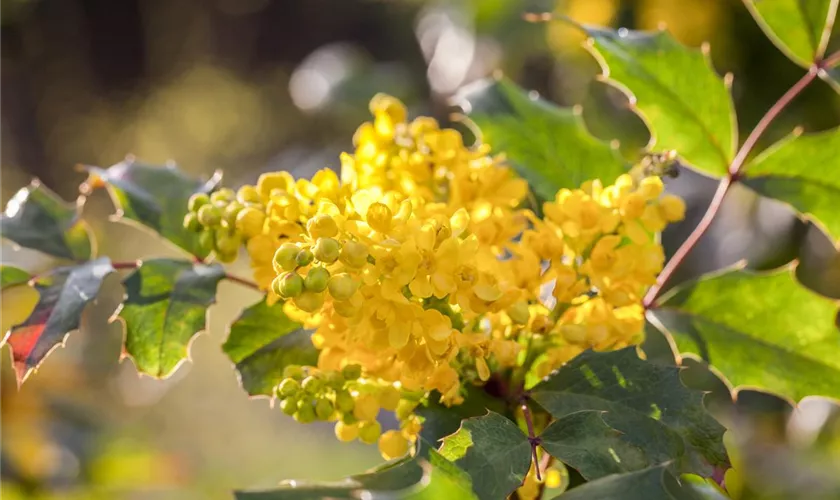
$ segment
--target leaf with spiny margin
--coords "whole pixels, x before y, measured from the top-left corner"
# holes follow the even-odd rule
[[[448,500],[473,500],[477,497],[472,493],[468,476],[443,457],[429,444],[421,440],[417,454],[413,457],[406,457],[387,463],[364,474],[349,477],[337,482],[325,483],[298,481],[286,481],[279,488],[261,491],[235,491],[235,500],[302,500],[325,499],[396,498],[418,500],[435,500],[444,498]]]
[[[67,203],[35,179],[30,185],[19,190],[9,201],[4,212],[0,218],[0,236],[22,247],[36,250],[49,255],[65,259],[82,261],[90,259],[93,252],[91,236],[87,225],[80,217],[78,204]]]
[[[835,239],[840,239],[840,210],[837,205],[840,200],[840,127],[822,132],[804,135],[793,135],[781,141],[761,154],[746,167],[744,181],[747,185],[761,194],[787,202],[801,212],[810,213],[823,223]]]
[[[12,326],[4,342],[10,345],[18,384],[22,383],[27,377],[57,345],[61,343],[69,332],[79,328],[82,315],[87,304],[95,299],[105,277],[114,270],[109,259],[103,257],[80,265],[57,268],[47,275],[34,279],[33,285],[39,294],[38,301],[31,313],[22,323]]]
[[[703,407],[703,392],[689,389],[680,381],[679,367],[656,364],[639,358],[635,346],[622,349],[609,352],[585,351],[560,368],[531,390],[531,397],[557,419],[581,410],[599,410],[615,413],[614,427],[626,430],[618,416],[634,414],[654,418],[684,440],[685,453],[689,457],[702,456],[711,465],[726,465],[727,459],[722,440],[724,429]],[[693,462],[698,463],[700,458],[693,458]]]
[[[440,394],[436,392],[431,393],[428,403],[418,406],[415,413],[424,419],[420,435],[430,443],[437,443],[444,437],[454,433],[459,429],[462,420],[473,417],[479,417],[485,414],[488,410],[502,414],[506,414],[506,404],[504,400],[490,395],[481,387],[469,385],[463,388],[462,395],[464,399],[462,403],[449,407],[439,402]]]
[[[228,338],[221,348],[235,364],[242,385],[249,395],[271,395],[274,388],[282,381],[285,367],[291,365],[317,365],[318,353],[311,341],[311,332],[303,329],[302,325],[290,319],[284,312],[282,303],[270,305],[264,300],[249,307],[231,324]]]
[[[440,451],[442,456],[451,461],[471,477],[473,490],[480,500],[487,500],[504,498],[523,483],[531,464],[531,445],[526,435],[510,419],[489,410],[486,415],[463,420],[458,431],[444,438]]]
[[[702,498],[683,485],[669,472],[665,466],[657,466],[634,472],[610,475],[582,485],[566,492],[555,498],[559,500],[699,500]]]
[[[8,287],[28,282],[32,276],[25,270],[13,266],[2,264],[0,264],[0,289],[4,289]]]
[[[527,180],[540,201],[552,200],[559,188],[575,188],[588,179],[599,178],[606,184],[627,171],[628,166],[614,149],[588,132],[579,113],[571,108],[562,108],[538,98],[531,98],[527,92],[505,78],[484,81],[465,88],[456,98],[471,120],[480,128],[482,141],[492,146],[494,152],[503,152],[511,164],[523,178]]]
[[[651,132],[651,148],[657,151],[676,150],[683,160],[707,172],[714,174],[726,174],[737,145],[737,131],[734,108],[728,86],[716,73],[704,52],[681,45],[667,32],[616,31],[580,25],[592,39],[592,49],[602,64],[604,75],[634,96],[636,106]]]
[[[838,0],[744,0],[745,4],[763,31],[782,52],[793,61],[804,68],[808,68],[823,57],[833,26],[838,4]]]
[[[224,269],[219,264],[207,265],[184,260],[163,258],[146,260],[124,280],[126,296],[120,315],[125,324],[125,351],[133,359],[138,371],[157,377],[165,377],[172,373],[188,355],[188,346],[193,337],[206,327],[206,313],[209,306],[215,302],[217,284],[225,275]]]
[[[199,234],[183,227],[183,220],[188,210],[188,199],[196,192],[209,192],[215,189],[221,179],[221,175],[218,171],[211,179],[205,182],[189,177],[173,165],[159,166],[148,165],[128,159],[105,169],[92,166],[85,167],[90,176],[88,185],[95,186],[105,185],[117,209],[117,216],[128,219],[153,230],[182,249],[199,258],[205,258],[211,250],[199,245]]]
[[[591,480],[610,474],[635,471],[662,464],[667,464],[676,471],[695,471],[705,466],[700,459],[691,464],[687,463],[683,441],[679,435],[655,419],[633,412],[618,413],[595,411],[579,411],[556,420],[545,429],[540,437],[542,447],[556,458],[579,471],[584,478]]]
[[[840,356],[840,332],[835,324],[837,309],[836,303],[817,295],[796,282],[791,271],[787,269],[781,272],[758,274],[740,270],[702,279],[665,297],[654,310],[655,325],[669,330],[679,351],[696,353],[719,370],[735,385],[748,385],[773,391],[795,400],[814,394],[840,398]]]

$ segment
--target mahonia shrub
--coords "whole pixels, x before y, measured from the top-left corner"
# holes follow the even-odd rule
[[[430,117],[410,117],[406,106],[393,96],[378,94],[369,102],[372,119],[356,129],[353,151],[341,154],[337,169],[324,169],[305,179],[274,171],[236,189],[221,186],[220,173],[205,182],[188,177],[173,165],[155,167],[130,159],[106,169],[90,167],[77,204],[68,204],[36,181],[11,198],[2,217],[2,238],[54,258],[55,267],[29,271],[5,262],[2,267],[3,328],[20,384],[79,321],[109,273],[124,272],[125,297],[118,314],[126,328],[124,351],[141,372],[164,378],[186,358],[189,340],[202,329],[219,281],[230,280],[264,295],[232,324],[224,347],[249,395],[271,397],[280,411],[300,423],[333,421],[336,439],[377,445],[386,465],[335,484],[289,482],[272,491],[237,491],[236,498],[541,498],[552,490],[563,499],[742,498],[794,495],[763,459],[757,415],[777,407],[779,434],[795,443],[797,419],[840,414],[828,397],[840,397],[840,338],[837,327],[836,237],[840,234],[840,131],[791,136],[757,156],[750,156],[760,136],[794,97],[819,77],[835,87],[840,53],[824,57],[837,3],[817,1],[807,10],[793,0],[747,4],[776,45],[809,72],[773,105],[739,148],[729,88],[733,79],[717,77],[704,54],[681,46],[666,33],[615,32],[582,26],[605,73],[627,90],[655,140],[632,165],[585,129],[578,110],[555,107],[501,77],[463,90],[459,100],[479,134],[474,144]],[[778,244],[800,248],[780,270],[752,261],[677,282],[678,271],[712,224],[735,184],[758,199],[775,198],[807,229]],[[124,263],[97,256],[92,234],[79,209],[87,196],[107,188],[121,218],[148,227],[189,254],[188,258],[146,258]],[[685,201],[665,189],[669,178],[695,171],[720,178],[702,219],[687,222]],[[806,474],[799,464],[840,465],[835,452],[782,448],[792,474]],[[840,488],[828,472],[808,483],[810,498],[831,498]],[[689,230],[676,247],[665,249],[662,234],[672,223]],[[247,255],[253,279],[232,275],[224,266]],[[397,424],[383,427],[382,412],[392,412]],[[794,23],[785,5],[808,19]]]

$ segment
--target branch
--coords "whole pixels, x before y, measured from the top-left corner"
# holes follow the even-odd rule
[[[658,276],[656,283],[648,291],[643,300],[644,309],[648,309],[656,305],[656,301],[675,272],[711,225],[722,206],[727,193],[733,184],[738,181],[747,158],[754,148],[760,138],[785,107],[809,85],[817,76],[820,68],[824,67],[829,60],[836,59],[840,60],[840,51],[820,63],[816,64],[782,96],[774,104],[765,114],[754,128],[738,151],[728,169],[727,177],[722,178],[705,214],[689,236],[680,246]]]
[[[523,396],[521,407],[528,431],[528,439],[531,446],[532,458],[536,474],[537,481],[541,481],[540,465],[537,454],[537,448],[540,443],[540,438],[535,435],[532,415],[530,409],[527,404],[527,400]]]
[[[840,50],[838,50],[821,61],[819,61],[817,65],[822,69],[827,69],[832,68],[840,63]]]
[[[236,283],[240,285],[248,287],[258,291],[260,291],[259,286],[253,282],[236,276],[226,272],[225,279]],[[135,260],[137,261],[115,262],[112,263],[112,267],[116,270],[132,270],[138,268],[142,264],[142,260]]]

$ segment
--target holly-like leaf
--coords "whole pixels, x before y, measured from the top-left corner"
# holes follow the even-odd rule
[[[157,377],[165,377],[172,373],[188,355],[188,346],[192,338],[206,326],[206,309],[215,302],[217,284],[225,275],[224,269],[218,264],[209,265],[174,259],[153,259],[142,262],[139,268],[125,279],[126,297],[120,316],[124,321],[126,330],[125,341],[125,351],[134,361],[139,371]]]
[[[8,265],[0,264],[0,289],[4,289],[11,286],[26,283],[32,276],[26,271],[16,267]]]
[[[92,254],[92,241],[87,224],[79,218],[79,207],[75,204],[65,202],[50,190],[35,180],[28,186],[19,190],[9,201],[4,212],[0,218],[0,236],[22,247],[36,250],[55,257],[80,261],[89,259]]]
[[[92,186],[105,185],[117,209],[117,215],[151,229],[196,257],[203,258],[209,254],[209,249],[202,248],[198,240],[198,234],[183,227],[183,220],[188,210],[188,198],[196,192],[211,192],[221,180],[221,175],[218,171],[209,181],[205,182],[189,177],[173,165],[153,166],[127,159],[106,169],[91,166],[85,167],[90,175],[87,185]]]
[[[495,152],[504,152],[511,164],[528,183],[541,201],[552,200],[559,188],[576,188],[585,180],[598,178],[607,183],[626,171],[627,165],[610,145],[592,136],[586,129],[579,109],[559,107],[530,94],[507,79],[484,80],[462,91],[457,100],[473,122],[480,127],[483,142],[490,144]]]
[[[304,330],[300,324],[290,319],[284,312],[282,303],[270,305],[264,300],[244,310],[238,319],[231,324],[229,335],[222,349],[235,364],[243,387],[250,395],[271,395],[274,387],[282,381],[284,368],[289,365],[317,365],[318,353],[311,341],[311,332]]]
[[[502,414],[506,411],[505,400],[492,396],[486,391],[486,387],[480,387],[468,385],[464,389],[463,395],[464,399],[461,404],[449,407],[439,402],[440,394],[434,391],[430,396],[428,403],[419,406],[414,412],[424,419],[421,436],[430,443],[437,444],[444,437],[454,433],[459,429],[462,420],[474,417],[479,417],[486,414],[488,410]]]
[[[823,132],[805,135],[794,135],[781,141],[761,154],[746,167],[746,184],[761,194],[787,202],[802,212],[813,214],[821,221],[835,238],[840,238],[840,211],[837,206],[837,202],[840,198],[840,127]]]
[[[665,435],[677,435],[682,437],[686,455],[695,463],[700,463],[699,455],[712,465],[722,465],[728,463],[722,440],[724,428],[708,414],[703,405],[703,392],[689,389],[681,383],[678,367],[652,363],[638,358],[635,346],[609,352],[586,351],[569,362],[532,389],[530,397],[558,419],[582,410],[599,410],[609,412],[611,426],[622,431],[632,428],[632,421],[639,421],[640,416],[654,418],[671,431]],[[634,420],[622,423],[621,417],[625,415]],[[677,453],[676,448],[668,453]]]
[[[679,351],[696,353],[727,376],[734,385],[748,385],[770,390],[796,400],[811,394],[840,397],[840,357],[840,332],[835,324],[837,304],[812,292],[798,284],[789,270],[770,274],[757,274],[744,271],[731,272],[703,279],[666,297],[654,312],[655,323],[671,332]]]
[[[440,452],[443,457],[453,462],[471,477],[474,492],[482,500],[506,498],[508,494],[522,484],[531,464],[531,445],[527,437],[512,421],[497,413],[488,411],[486,415],[463,420],[458,431],[444,439]]]
[[[35,279],[33,284],[39,295],[38,301],[31,313],[25,321],[12,327],[4,341],[10,346],[19,385],[65,337],[69,332],[79,328],[82,314],[87,304],[95,299],[105,277],[114,270],[108,258],[101,258],[80,265],[58,268],[49,274]]]
[[[764,32],[783,53],[800,66],[807,68],[823,57],[834,22],[838,4],[838,0],[745,0],[746,6]]]
[[[616,413],[596,411],[582,411],[569,414],[555,421],[544,430],[540,437],[543,448],[556,458],[579,471],[584,478],[590,480],[616,473],[635,471],[662,464],[672,464],[676,470],[695,470],[703,464],[683,465],[685,447],[680,436],[655,419],[633,412]]]
[[[669,472],[665,466],[657,466],[634,472],[610,475],[572,489],[555,498],[558,500],[701,500],[698,496],[683,485]]]
[[[405,457],[376,468],[367,473],[349,477],[341,481],[330,483],[323,483],[300,481],[285,481],[278,489],[259,491],[235,491],[235,499],[240,500],[302,500],[325,499],[393,498],[420,500],[450,499],[455,500],[473,500],[477,497],[472,493],[468,476],[443,457],[428,443],[421,440],[417,454],[413,457]]]
[[[651,132],[652,148],[657,151],[676,150],[683,160],[709,173],[726,174],[737,144],[737,132],[734,109],[728,84],[715,73],[705,51],[688,48],[675,41],[671,35],[664,31],[648,33],[623,29],[618,31],[581,26],[592,39],[592,49],[601,63],[604,75],[627,91]]]

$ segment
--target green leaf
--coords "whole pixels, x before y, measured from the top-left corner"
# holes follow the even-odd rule
[[[214,303],[217,284],[226,274],[219,264],[209,265],[174,259],[152,259],[142,262],[141,266],[125,279],[126,297],[120,316],[124,321],[126,329],[125,348],[134,361],[139,371],[157,377],[165,377],[172,373],[187,356],[189,343],[198,332],[205,328],[207,308]]]
[[[57,268],[47,275],[35,279],[34,286],[40,295],[36,306],[25,321],[12,327],[4,342],[10,345],[18,383],[22,383],[50,352],[63,341],[68,332],[79,328],[82,314],[87,304],[95,299],[105,277],[114,270],[108,258],[101,258],[80,265]]]
[[[588,179],[601,178],[606,184],[627,170],[627,166],[614,149],[604,142],[594,137],[586,130],[579,109],[562,108],[531,95],[507,79],[494,79],[464,89],[457,99],[471,120],[480,127],[482,140],[492,146],[494,152],[504,152],[511,164],[528,183],[541,201],[552,200],[559,188],[575,188]]]
[[[811,394],[840,397],[840,357],[840,332],[835,325],[837,305],[799,285],[790,270],[769,274],[756,274],[744,271],[729,272],[701,280],[664,298],[663,303],[653,312],[660,325],[671,333],[680,351],[696,353],[723,373],[735,385],[748,385],[770,390],[796,400]]]
[[[655,465],[674,463],[676,469],[688,471],[703,467],[702,463],[681,465],[685,452],[682,438],[655,419],[632,412],[615,413],[596,411],[582,411],[569,414],[555,421],[544,430],[540,437],[543,448],[556,458],[579,471],[584,478],[591,480],[610,474],[640,470]]]
[[[55,257],[72,260],[89,260],[92,254],[92,242],[87,224],[81,220],[78,204],[66,203],[54,193],[36,180],[27,187],[20,189],[9,201],[3,214],[0,218],[0,236],[22,247],[36,250]]]
[[[467,385],[463,390],[464,400],[461,404],[449,407],[439,402],[440,394],[436,392],[431,393],[428,403],[418,406],[414,413],[425,419],[422,426],[421,435],[428,442],[436,444],[444,437],[456,432],[461,425],[462,420],[474,417],[479,417],[486,414],[488,410],[502,414],[506,413],[506,404],[504,400],[490,395],[481,387]]]
[[[836,67],[832,67],[830,68],[825,68],[819,71],[818,75],[827,83],[838,93],[840,93],[840,68]]]
[[[300,324],[290,319],[283,311],[283,303],[270,305],[264,300],[245,309],[238,319],[232,323],[228,337],[222,348],[231,360],[235,363],[243,388],[251,395],[271,395],[274,387],[282,381],[284,368],[289,365],[317,365],[318,353],[311,341],[311,332],[304,330]]]
[[[522,484],[531,464],[531,445],[526,435],[510,419],[489,410],[485,416],[464,419],[459,430],[444,439],[440,452],[443,457],[453,462],[470,476],[472,480],[473,490],[480,500],[506,498],[508,494]]]
[[[679,483],[677,479],[663,466],[658,466],[635,472],[610,475],[572,489],[555,498],[560,500],[699,500],[699,497]]]
[[[364,474],[349,477],[341,481],[330,483],[323,483],[300,481],[286,481],[277,489],[261,491],[243,491],[235,492],[235,499],[240,500],[298,500],[331,499],[388,498],[423,500],[451,499],[456,500],[474,500],[475,496],[471,490],[468,476],[444,458],[429,444],[421,441],[416,456],[403,458],[387,463]]]
[[[0,289],[20,284],[26,283],[32,276],[26,271],[16,267],[8,265],[0,264]]]
[[[650,33],[625,30],[616,31],[581,26],[592,39],[592,48],[602,64],[604,74],[635,97],[635,105],[651,131],[653,149],[657,151],[676,150],[682,159],[704,171],[714,174],[725,174],[734,155],[737,143],[737,131],[734,109],[728,85],[715,72],[705,52],[683,46],[664,31]]]
[[[684,440],[685,453],[699,467],[700,455],[711,465],[723,465],[728,462],[722,440],[724,428],[708,414],[703,405],[703,392],[688,389],[681,381],[678,367],[652,363],[639,358],[633,346],[610,352],[586,351],[569,362],[532,389],[530,397],[558,419],[582,410],[600,410],[615,414],[615,418],[609,417],[611,423],[622,431],[628,429],[621,421],[620,416],[637,419],[641,416],[654,418]]]
[[[840,238],[840,213],[837,203],[840,198],[840,127],[823,132],[805,135],[793,135],[781,141],[761,154],[746,167],[745,183],[760,194],[787,202],[800,211],[812,214],[818,218],[835,238]]]
[[[219,171],[206,183],[187,176],[174,165],[156,166],[142,164],[131,159],[127,160],[105,169],[91,166],[86,167],[91,177],[87,183],[92,186],[105,184],[117,210],[117,215],[151,229],[192,255],[202,259],[209,254],[209,249],[202,248],[198,240],[198,234],[183,228],[183,220],[188,210],[188,198],[196,192],[210,192],[217,186],[221,179]]]
[[[832,29],[837,9],[838,0],[745,0],[746,6],[764,32],[783,53],[802,67],[807,68],[823,57]]]

